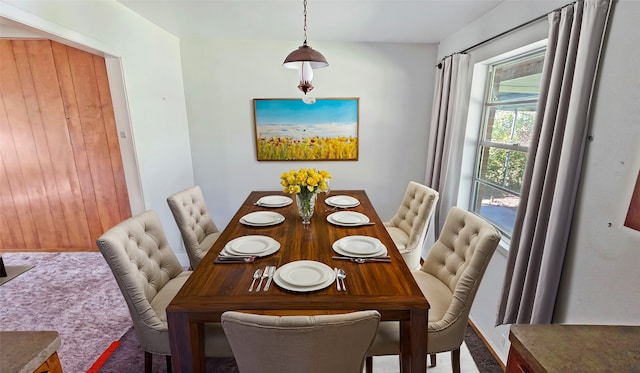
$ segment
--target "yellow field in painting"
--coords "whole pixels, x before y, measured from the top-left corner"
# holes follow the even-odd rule
[[[295,139],[284,137],[274,137],[270,138],[257,138],[257,144],[258,160],[356,160],[358,148],[357,138],[349,137],[315,137],[300,139]]]

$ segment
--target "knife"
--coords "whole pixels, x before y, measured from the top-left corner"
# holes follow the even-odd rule
[[[269,276],[266,284],[263,291],[267,291],[268,290],[271,283],[274,275],[276,271],[276,266],[270,266],[269,268],[268,266],[269,272]]]
[[[391,259],[390,258],[389,256],[364,257],[354,257],[336,256],[332,256],[332,259],[345,260],[353,260],[357,259],[372,260],[377,259],[386,261]]]
[[[254,262],[254,261],[256,257],[254,256],[223,256],[219,255],[215,260],[214,263],[249,263]]]

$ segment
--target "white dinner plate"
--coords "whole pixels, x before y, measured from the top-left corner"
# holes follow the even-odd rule
[[[339,211],[331,214],[327,216],[327,221],[333,224],[344,226],[355,226],[367,223],[371,220],[367,216],[361,213],[352,211]]]
[[[257,235],[248,235],[239,237],[228,242],[224,247],[224,251],[227,255],[238,256],[254,255],[255,256],[264,256],[269,255],[279,250],[280,246],[280,243],[272,238],[267,236]]]
[[[325,203],[331,206],[341,208],[346,208],[355,207],[361,204],[359,200],[353,197],[345,195],[336,195],[338,196],[333,196],[326,198]]]
[[[288,263],[280,267],[274,275],[273,280],[278,286],[288,290],[299,292],[305,292],[319,290],[331,285],[335,280],[335,273],[330,267],[323,263],[307,260],[301,260]]]
[[[368,236],[355,235],[353,236],[348,236],[338,240],[339,247],[345,251],[349,252],[356,255],[369,255],[378,252],[381,244],[380,240],[376,238]]]
[[[268,196],[264,196],[257,201],[256,205],[267,207],[282,207],[290,205],[294,201],[290,198],[285,196],[277,195],[272,195]]]
[[[269,211],[260,211],[247,214],[240,218],[240,222],[247,225],[256,226],[266,226],[275,225],[281,223],[285,220],[284,216],[278,213]]]
[[[352,257],[374,257],[386,255],[388,253],[387,249],[377,238],[366,236],[348,236],[334,242],[332,246],[333,250],[340,255]]]

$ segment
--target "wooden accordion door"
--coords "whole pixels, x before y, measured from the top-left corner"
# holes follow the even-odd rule
[[[131,215],[104,58],[49,40],[10,40],[2,39],[0,46],[0,251],[97,251],[95,241],[103,232]]]

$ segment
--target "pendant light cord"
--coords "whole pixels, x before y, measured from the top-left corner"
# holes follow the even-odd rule
[[[303,12],[304,18],[304,41],[303,45],[306,46],[307,44],[307,0],[304,0],[303,3],[304,8]]]

